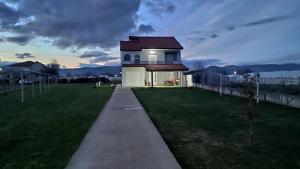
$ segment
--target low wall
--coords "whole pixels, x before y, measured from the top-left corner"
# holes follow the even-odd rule
[[[292,107],[300,108],[300,96],[292,95],[277,93],[265,92],[261,91],[259,94],[259,100],[261,101],[265,101],[278,104],[284,105]],[[246,97],[242,89],[234,88],[223,87],[221,91],[222,93],[223,94],[241,97]],[[220,92],[220,88],[216,86],[209,86],[203,85],[205,86],[198,84],[194,84],[194,87],[203,88],[203,89],[212,91],[216,92]]]

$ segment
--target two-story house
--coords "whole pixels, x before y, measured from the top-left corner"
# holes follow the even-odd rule
[[[179,42],[173,37],[157,37],[135,36],[129,36],[129,41],[120,41],[121,60],[122,68],[122,86],[133,86],[137,87],[158,86],[183,86],[183,71],[187,71],[189,69],[181,63],[181,51],[183,48]]]

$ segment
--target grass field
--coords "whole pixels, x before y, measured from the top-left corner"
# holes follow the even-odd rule
[[[0,96],[0,169],[33,169],[37,168],[50,169],[60,169],[64,168],[66,164],[76,150],[84,136],[94,121],[111,94],[113,89],[109,87],[99,88],[95,89],[87,85],[63,85],[52,88],[46,94],[38,95],[34,98],[30,98],[30,89],[26,91],[25,103],[21,105],[19,97],[20,92],[11,93],[6,96]]]
[[[227,96],[220,97],[216,93],[205,91],[198,89],[174,88],[163,89],[159,88],[149,89],[137,88],[133,90],[157,127],[173,153],[175,154],[176,158],[184,169],[293,169],[300,168],[300,109],[286,107],[269,103],[259,103],[258,110],[255,122],[255,142],[253,146],[249,146],[249,128],[244,115],[246,105],[245,100],[237,97]]]

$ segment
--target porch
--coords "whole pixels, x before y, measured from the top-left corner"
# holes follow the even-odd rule
[[[137,65],[132,64],[128,65],[123,65],[122,70],[122,85],[124,86],[135,87],[179,87],[183,86],[184,79],[183,72],[189,69],[184,66],[185,65],[179,64],[159,64]]]
[[[183,83],[183,73],[180,71],[146,71],[145,74],[145,86],[148,87],[181,87]]]

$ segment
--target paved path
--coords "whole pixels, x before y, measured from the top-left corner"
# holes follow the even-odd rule
[[[170,151],[146,113],[133,93],[130,88],[117,87],[112,96],[102,111],[102,112],[85,137],[79,148],[69,162],[66,168],[69,169],[179,169],[181,168]]]

